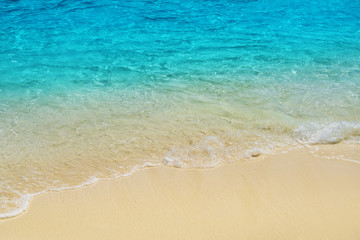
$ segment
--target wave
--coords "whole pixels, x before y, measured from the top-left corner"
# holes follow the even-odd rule
[[[329,124],[321,123],[323,124],[317,123],[311,123],[303,125],[294,130],[293,136],[299,143],[306,144],[333,144],[338,143],[344,141],[348,141],[356,143],[360,143],[360,122],[338,121],[340,122],[327,123]]]
[[[305,146],[333,144],[342,142],[360,144],[360,122],[352,121],[339,121],[328,123],[311,123],[303,124],[291,130],[277,132],[270,128],[265,128],[257,131],[247,130],[242,130],[235,133],[228,133],[217,136],[206,136],[200,141],[186,145],[173,147],[160,159],[158,163],[142,162],[138,162],[126,173],[118,174],[108,178],[91,176],[85,181],[75,186],[65,186],[56,188],[52,186],[45,187],[44,191],[39,191],[33,194],[16,192],[11,190],[11,186],[6,186],[6,182],[2,183],[1,188],[16,193],[17,198],[6,198],[0,199],[0,205],[5,206],[13,206],[10,211],[6,212],[0,213],[0,218],[7,218],[16,216],[26,210],[32,197],[48,191],[60,191],[74,189],[92,184],[100,180],[110,180],[131,175],[137,170],[148,167],[162,165],[179,168],[213,168],[225,163],[231,163],[238,162],[242,160],[254,158],[264,154],[275,153],[277,149],[288,150],[298,146]],[[347,159],[345,160],[358,163],[357,159]],[[316,150],[312,153],[316,156]],[[344,160],[340,156],[338,160]]]

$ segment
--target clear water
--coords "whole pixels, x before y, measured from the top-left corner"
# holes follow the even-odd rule
[[[142,166],[165,164],[178,167],[211,167],[226,162],[233,162],[274,151],[277,147],[285,147],[343,142],[360,143],[360,2],[347,0],[289,1],[214,0],[118,1],[2,0],[0,7],[0,217],[14,216],[24,209],[30,196],[51,189],[61,189],[75,187],[100,178],[109,178],[125,175]]]

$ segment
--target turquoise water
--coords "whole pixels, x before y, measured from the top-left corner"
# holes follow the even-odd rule
[[[111,178],[126,175],[144,166],[165,164],[185,168],[204,168],[237,161],[272,152],[279,148],[344,142],[354,144],[360,144],[360,1],[276,1],[224,0],[192,1],[188,0],[146,1],[66,1],[7,0],[0,3],[0,217],[15,216],[25,208],[30,197],[50,189],[67,189],[105,178]]]

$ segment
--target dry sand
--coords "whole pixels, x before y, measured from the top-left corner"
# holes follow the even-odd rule
[[[225,165],[214,169],[200,170],[188,170],[165,167],[148,168],[137,172],[131,176],[112,181],[105,181],[75,190],[60,192],[49,192],[34,198],[26,211],[18,217],[0,220],[0,239],[78,239],[234,239],[360,239],[360,165],[344,161],[313,156],[307,151],[303,149],[283,154],[271,155],[231,165]]]

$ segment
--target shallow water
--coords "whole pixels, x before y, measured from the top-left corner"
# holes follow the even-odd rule
[[[142,166],[165,164],[185,168],[204,168],[237,161],[272,152],[278,148],[344,142],[360,144],[360,3],[356,1],[232,1],[228,0],[208,1],[109,1],[58,1],[15,0],[0,2],[0,125],[0,217],[15,215],[24,208],[30,196],[51,189],[62,189],[74,187],[103,178],[110,178],[125,175]]]

